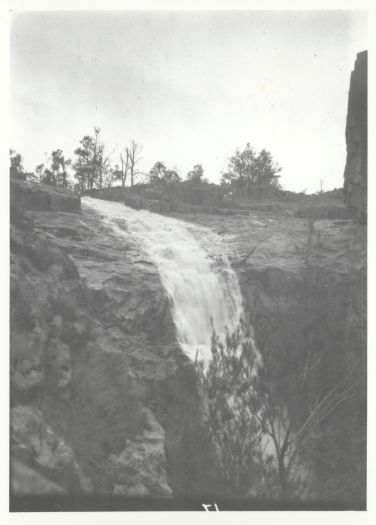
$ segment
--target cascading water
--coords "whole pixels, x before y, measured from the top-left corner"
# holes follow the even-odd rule
[[[104,222],[111,226],[116,234],[120,236],[133,235],[146,255],[158,268],[162,283],[171,301],[173,318],[176,326],[178,341],[185,353],[194,361],[197,352],[200,359],[208,361],[211,355],[211,340],[213,328],[220,337],[225,335],[226,326],[230,332],[237,328],[243,311],[241,294],[237,277],[230,264],[221,238],[210,230],[184,221],[143,210],[137,211],[122,204],[85,197],[82,201],[83,206],[94,210],[102,215]],[[126,230],[120,226],[125,220]]]

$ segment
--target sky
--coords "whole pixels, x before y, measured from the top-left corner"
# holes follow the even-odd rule
[[[357,53],[367,48],[367,20],[365,11],[251,11],[129,12],[22,12],[13,14],[11,24],[11,145],[24,156],[25,169],[32,172],[54,149],[61,148],[70,159],[81,138],[98,126],[113,164],[119,163],[119,151],[131,139],[143,145],[140,169],[148,172],[156,161],[161,161],[184,177],[194,164],[202,163],[207,179],[218,183],[230,156],[249,142],[257,151],[265,147],[282,168],[280,183],[286,190],[318,192],[321,180],[325,191],[342,186],[346,152],[345,129],[350,76]]]

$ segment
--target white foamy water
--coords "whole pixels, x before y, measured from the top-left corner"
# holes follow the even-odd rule
[[[115,234],[122,236],[133,235],[148,259],[155,264],[158,269],[162,283],[171,301],[173,318],[176,326],[178,341],[185,353],[194,361],[197,351],[199,356],[207,362],[211,354],[211,341],[213,326],[218,335],[224,336],[226,326],[231,333],[238,325],[243,311],[241,294],[237,277],[230,264],[222,239],[211,230],[183,221],[142,210],[135,210],[122,204],[85,197],[82,201],[83,206],[94,210],[102,215],[104,222],[112,227]],[[118,226],[125,221],[126,229]]]

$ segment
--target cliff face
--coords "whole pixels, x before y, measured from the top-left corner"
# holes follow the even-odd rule
[[[116,238],[95,213],[80,215],[79,199],[63,192],[57,200],[53,189],[20,181],[11,181],[11,342],[11,481],[13,494],[93,494],[164,497],[197,491],[208,492],[208,479],[201,461],[192,462],[189,447],[199,447],[203,456],[208,456],[208,446],[197,446],[202,430],[192,367],[177,345],[168,299],[161,285],[157,269],[146,260],[133,242]]]
[[[348,207],[354,209],[358,217],[364,220],[367,214],[367,50],[357,54],[357,56],[354,69],[351,74],[348,104],[348,109],[346,127],[346,135],[347,155],[344,176],[344,184],[345,202]]]
[[[256,342],[263,357],[282,369],[277,369],[277,379],[289,375],[294,368],[295,358],[308,348],[315,354],[324,356],[320,363],[319,378],[333,385],[341,374],[340,369],[345,363],[358,362],[358,368],[352,374],[358,385],[357,393],[351,401],[341,407],[322,423],[317,431],[320,437],[316,445],[304,458],[312,464],[313,477],[310,482],[309,497],[317,501],[364,506],[366,475],[366,404],[367,274],[366,263],[367,235],[365,226],[353,220],[319,219],[294,217],[288,206],[280,206],[273,211],[251,211],[248,217],[217,218],[213,216],[190,216],[194,220],[216,231],[225,238],[233,264],[238,273],[245,306],[254,329]],[[297,392],[296,403],[303,401]],[[284,369],[287,361],[291,365]]]

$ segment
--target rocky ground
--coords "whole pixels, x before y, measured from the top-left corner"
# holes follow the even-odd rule
[[[238,214],[224,217],[206,214],[174,214],[175,217],[207,227],[222,236],[230,247],[229,253],[233,264],[243,272],[247,267],[260,270],[274,269],[298,274],[305,268],[308,256],[311,263],[336,273],[343,274],[364,270],[366,266],[367,232],[366,227],[351,219],[328,219],[320,217],[320,213],[312,217],[297,217],[296,213],[303,215],[303,209],[292,209],[291,204],[262,206],[256,204],[255,206],[250,205],[249,214],[245,216]],[[331,208],[344,209],[336,205]],[[319,204],[316,209],[323,209]]]

